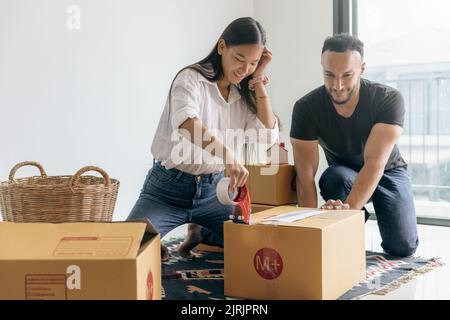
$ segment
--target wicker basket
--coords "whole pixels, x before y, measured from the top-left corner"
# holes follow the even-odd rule
[[[119,186],[119,180],[111,179],[103,169],[93,166],[87,166],[82,168],[72,176],[48,176],[41,165],[36,162],[27,161],[18,164],[12,168],[7,182],[0,182],[0,204],[3,220],[13,222],[49,222],[53,223],[68,222],[83,222],[87,221],[106,222],[111,222]],[[35,166],[40,170],[41,176],[16,179],[14,177],[17,170],[22,167],[28,165]],[[103,178],[92,176],[80,176],[87,171],[98,171]]]

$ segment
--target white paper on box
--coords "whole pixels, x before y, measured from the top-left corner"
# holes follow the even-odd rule
[[[268,217],[263,220],[265,222],[292,222],[300,220],[320,214],[323,211],[319,210],[298,210],[300,211],[289,212],[289,213],[272,216]]]

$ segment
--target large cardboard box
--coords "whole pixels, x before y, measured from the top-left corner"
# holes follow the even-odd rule
[[[276,206],[261,204],[257,204],[253,203],[251,204],[252,214],[263,211],[270,209],[277,207]]]
[[[294,165],[285,164],[283,165],[250,165],[246,166],[249,172],[249,176],[247,184],[249,190],[252,203],[271,205],[276,206],[297,203],[296,193],[292,188],[291,184],[295,173]]]
[[[14,223],[6,222],[0,223],[0,299],[56,299],[60,300],[91,299],[161,299],[161,276],[160,239],[159,235],[148,221],[133,222],[91,223],[64,223],[60,224],[40,223]]]
[[[252,214],[263,211],[268,210],[274,208],[278,207],[277,206],[261,204],[255,203],[253,203],[251,204]],[[292,204],[288,205],[291,206],[296,207],[296,204]]]
[[[200,244],[196,246],[193,250],[195,251],[214,252],[223,253],[224,251],[222,247],[208,245],[200,243]],[[251,203],[252,214],[274,208],[276,208],[276,206],[257,204]],[[296,204],[291,204],[290,206],[296,207]]]
[[[327,211],[305,219],[288,223],[279,223],[278,225],[262,224],[264,218],[284,213],[294,212],[305,208],[295,208],[287,206],[282,206],[252,215],[252,225],[237,224],[228,221],[224,225],[224,273],[225,279],[224,288],[226,296],[253,299],[336,299],[364,279],[366,271],[365,257],[364,212],[357,210],[343,210]]]

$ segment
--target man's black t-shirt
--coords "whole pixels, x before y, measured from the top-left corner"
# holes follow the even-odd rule
[[[364,149],[372,128],[377,123],[382,123],[403,126],[405,111],[403,98],[396,89],[361,78],[360,94],[359,101],[352,115],[348,118],[343,117],[337,113],[330,97],[326,91],[324,85],[312,91],[296,102],[293,112],[290,136],[295,139],[308,140],[318,140],[324,151],[329,165],[336,164],[344,165],[359,171],[364,164]],[[396,144],[385,167],[386,170],[406,165]]]

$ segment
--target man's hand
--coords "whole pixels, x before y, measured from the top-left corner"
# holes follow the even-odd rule
[[[343,210],[350,209],[350,208],[349,204],[345,203],[344,204],[341,200],[337,200],[329,199],[326,203],[321,206],[320,209],[335,210]]]

